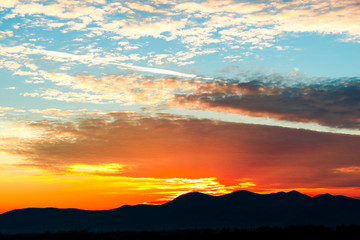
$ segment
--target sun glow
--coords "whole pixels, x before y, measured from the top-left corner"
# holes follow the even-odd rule
[[[196,178],[160,178],[119,176],[117,173],[123,171],[125,165],[113,163],[94,165],[86,164],[73,164],[66,167],[67,172],[58,172],[20,165],[6,165],[6,171],[0,171],[0,180],[3,184],[0,196],[2,200],[2,205],[0,209],[0,213],[9,210],[30,207],[45,207],[76,208],[92,210],[101,209],[110,209],[118,207],[125,204],[138,204],[143,203],[158,204],[167,202],[183,194],[194,191],[202,192],[207,194],[216,195],[223,195],[243,188],[242,184],[229,185],[221,183],[216,177]],[[25,197],[29,201],[22,201]],[[90,197],[93,201],[87,201]]]

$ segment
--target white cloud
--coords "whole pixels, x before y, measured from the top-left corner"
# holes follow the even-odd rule
[[[183,73],[179,72],[165,69],[156,68],[144,67],[131,65],[119,64],[119,66],[131,69],[136,71],[147,72],[153,73],[170,75],[175,76],[190,78],[194,78],[198,76],[194,74],[191,74]]]
[[[140,3],[132,2],[127,2],[126,5],[131,9],[141,11],[153,13],[162,12],[164,11],[159,10],[154,7],[150,5],[145,4],[144,2]]]
[[[193,78],[198,77],[193,74],[184,73],[165,69],[146,67],[132,65],[124,63],[115,62],[116,57],[107,57],[101,58],[103,57],[95,58],[89,57],[89,55],[78,55],[56,51],[40,50],[38,52],[51,57],[54,61],[55,60],[63,62],[71,60],[74,61],[78,61],[84,63],[88,63],[90,62],[94,64],[109,64],[118,66],[122,68],[129,69],[137,71],[154,73],[170,75],[182,77]],[[131,54],[127,56],[127,61],[129,58],[137,60],[143,59],[137,54]]]
[[[0,39],[4,39],[10,37],[14,36],[13,35],[13,31],[8,31],[10,30],[6,31],[0,31]]]
[[[98,78],[92,75],[77,75],[73,76],[65,73],[58,73],[41,71],[43,78],[55,84],[56,87],[47,89],[41,88],[32,92],[23,93],[23,96],[36,97],[40,97],[44,99],[72,102],[81,102],[101,104],[118,103],[125,105],[140,104],[153,104],[166,103],[173,100],[175,93],[183,93],[196,90],[200,81],[188,80],[180,78],[175,79],[171,78],[157,78],[147,75],[136,74],[114,75],[108,75]],[[157,71],[165,71],[158,68]],[[151,72],[156,70],[152,67]],[[64,90],[64,86],[69,89]],[[149,68],[144,70],[148,72]],[[63,86],[61,88],[57,86]]]
[[[14,75],[27,76],[37,76],[38,74],[37,72],[25,71],[23,71],[19,69],[17,69],[14,73]]]
[[[17,3],[18,5],[18,0],[3,0],[1,1],[0,2],[0,7],[5,8],[11,8],[15,6]]]
[[[10,90],[15,90],[16,88],[17,87],[12,86],[5,89]]]
[[[132,19],[125,20],[125,19],[113,21],[113,22],[102,24],[101,27],[102,30],[112,32],[129,39],[138,39],[142,37],[150,36],[154,38],[162,38],[168,40],[172,40],[176,38],[176,34],[179,29],[183,29],[186,24],[186,19],[182,20],[176,20],[169,18],[157,18],[147,18],[131,20]],[[169,36],[164,35],[164,33],[169,33]]]
[[[181,10],[188,12],[200,12],[205,14],[220,13],[231,13],[246,14],[256,12],[262,10],[266,7],[265,4],[249,3],[237,3],[234,1],[226,0],[222,0],[224,1],[205,1],[200,3],[192,2],[181,3],[176,5],[174,9]]]
[[[22,66],[17,62],[13,61],[0,60],[0,67],[4,67],[8,69],[13,71],[18,69]]]
[[[188,47],[196,46],[200,48],[208,44],[218,44],[223,46],[235,44],[247,44],[260,49],[273,46],[274,39],[284,33],[291,32],[313,32],[325,34],[342,34],[342,41],[360,42],[360,27],[358,23],[360,19],[360,7],[356,0],[340,1],[315,0],[281,1],[271,1],[267,4],[251,1],[236,1],[232,0],[195,2],[191,1],[152,1],[148,3],[141,1],[134,1],[125,3],[100,1],[58,1],[57,3],[37,2],[17,3],[10,0],[0,4],[14,7],[10,15],[16,16],[37,15],[49,16],[57,18],[56,20],[45,18],[37,20],[51,28],[58,28],[62,27],[61,31],[65,33],[72,31],[84,31],[84,35],[90,37],[100,36],[105,32],[115,35],[109,39],[139,39],[143,37],[161,38],[168,41],[179,40]],[[112,14],[123,14],[116,20],[111,20]],[[139,46],[126,46],[122,49],[134,50]],[[163,2],[167,4],[165,8],[160,7]],[[201,17],[198,22],[192,18]],[[136,13],[131,10],[140,11]]]

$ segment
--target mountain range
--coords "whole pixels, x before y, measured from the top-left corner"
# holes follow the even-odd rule
[[[143,204],[131,206],[127,205],[111,210],[92,211],[76,209],[39,208],[30,208],[14,210],[0,214],[0,232],[7,234],[53,232],[60,231],[83,230],[94,232],[135,231],[164,230],[219,229],[227,228],[254,229],[264,226],[275,227],[284,227],[300,225],[319,225],[329,227],[335,227],[341,225],[360,225],[360,200],[343,196],[324,194],[312,197],[295,191],[266,194],[258,194],[243,190],[220,196],[213,196],[197,192],[193,192],[182,195],[167,203],[160,205],[147,205]]]

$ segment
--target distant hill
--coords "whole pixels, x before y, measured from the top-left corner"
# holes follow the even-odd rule
[[[336,196],[325,194],[312,197],[293,191],[287,193],[283,192],[268,194],[258,194],[247,191],[239,191],[217,197],[197,192],[193,192],[180,196],[169,202],[162,205],[137,205],[133,206],[125,205],[116,209],[100,211],[89,211],[76,209],[32,208],[13,210],[0,215],[0,233],[34,233],[79,230],[85,230],[93,232],[165,230],[216,229],[228,228],[253,229],[264,226],[273,227],[284,227],[300,225],[313,225],[331,227],[342,225],[360,225],[360,200],[342,196]]]

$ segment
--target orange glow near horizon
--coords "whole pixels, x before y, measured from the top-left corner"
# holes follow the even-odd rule
[[[360,197],[360,187],[355,187],[358,182],[359,167],[357,160],[360,153],[360,138],[356,136],[323,133],[294,129],[168,116],[164,117],[150,117],[135,113],[113,113],[100,117],[87,117],[78,121],[61,122],[57,121],[42,121],[29,124],[29,131],[35,132],[22,139],[19,132],[0,140],[0,212],[22,208],[39,207],[74,208],[91,210],[112,209],[127,204],[131,205],[144,203],[159,204],[166,202],[180,195],[193,191],[214,195],[221,195],[244,189],[258,193],[266,193],[295,190],[311,196],[326,193],[356,197]]]
[[[70,172],[63,174],[52,173],[32,167],[7,167],[6,171],[0,172],[0,181],[4,183],[0,193],[1,205],[0,213],[15,209],[31,207],[77,208],[91,210],[97,210],[117,208],[125,204],[135,204],[146,203],[157,204],[166,202],[182,194],[193,191],[198,191],[209,194],[216,195],[220,195],[248,187],[249,183],[240,183],[234,186],[226,186],[222,184],[214,177],[194,179],[178,178],[143,178],[116,176],[109,176],[95,175],[101,171],[108,173],[119,166],[114,164],[102,165],[104,166],[75,165],[71,170],[76,170],[76,173]],[[79,175],[79,170],[84,171]],[[110,166],[111,171],[108,171]]]
[[[304,194],[311,196],[326,193],[359,196],[360,188],[316,188],[266,189],[256,185],[251,179],[237,179],[238,184],[234,185],[226,185],[219,183],[218,179],[214,177],[194,179],[178,178],[143,178],[116,176],[109,176],[95,175],[101,171],[110,171],[120,166],[113,164],[110,164],[101,166],[75,165],[72,170],[76,169],[76,173],[70,171],[65,174],[58,174],[39,169],[32,167],[20,167],[8,166],[6,170],[0,173],[0,180],[3,184],[0,194],[1,204],[0,213],[15,209],[34,207],[76,208],[90,210],[103,210],[116,208],[126,204],[132,205],[145,203],[146,204],[163,204],[183,194],[194,191],[217,196],[230,193],[239,190],[247,190],[261,194],[266,194],[275,192],[296,190]],[[84,171],[79,176],[79,170]]]

